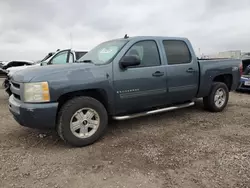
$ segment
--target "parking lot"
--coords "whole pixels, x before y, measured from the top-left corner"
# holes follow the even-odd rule
[[[197,101],[195,106],[190,108],[121,122],[112,122],[105,136],[95,144],[82,148],[73,148],[63,143],[54,132],[40,131],[19,126],[12,118],[8,110],[7,97],[1,88],[0,96],[0,186],[5,188],[12,187],[34,188],[39,187],[69,187],[73,188],[80,187],[141,187],[145,188],[168,187],[183,187],[187,188],[206,187],[250,187],[250,94],[231,93],[228,106],[223,113],[209,113],[203,110],[202,101]]]

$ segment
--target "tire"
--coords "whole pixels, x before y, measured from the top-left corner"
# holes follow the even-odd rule
[[[77,147],[81,147],[86,146],[92,144],[100,138],[105,132],[108,122],[108,115],[106,110],[102,103],[95,99],[90,97],[86,97],[82,96],[83,97],[77,97],[70,100],[65,103],[62,107],[58,114],[57,132],[60,137],[67,143],[73,146]],[[75,118],[74,114],[78,111],[83,108],[87,108],[88,109],[92,112],[94,111],[99,120],[99,124],[97,129],[96,130],[91,136],[84,138],[80,138],[75,135],[81,136],[80,135],[80,133],[77,133],[78,129],[77,131],[72,131],[72,119],[75,119]],[[83,122],[81,126],[85,126],[83,124]],[[86,127],[89,124],[87,123]],[[82,130],[80,129],[79,129],[80,132]],[[78,121],[77,117],[76,121]]]
[[[205,109],[211,112],[220,112],[224,110],[224,109],[227,105],[229,97],[229,90],[226,84],[221,82],[214,82],[212,85],[210,92],[208,96],[203,98],[203,102]],[[215,100],[216,92],[219,91],[224,91],[224,95],[225,99],[223,103],[221,106],[217,105],[218,103],[216,104]]]

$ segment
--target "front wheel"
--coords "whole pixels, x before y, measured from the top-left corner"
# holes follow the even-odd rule
[[[89,97],[77,97],[70,100],[63,105],[58,115],[58,120],[57,131],[59,135],[62,139],[68,143],[73,146],[80,147],[88,145],[93,143],[101,137],[105,131],[108,123],[108,117],[107,112],[105,108],[102,103],[93,98]]]
[[[203,98],[203,102],[205,109],[206,109],[212,112],[219,112],[223,111],[226,106],[228,102],[229,96],[229,91],[227,85],[224,83],[218,82],[216,82],[212,84],[212,87],[210,92],[208,96]]]

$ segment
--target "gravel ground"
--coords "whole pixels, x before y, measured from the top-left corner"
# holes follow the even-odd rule
[[[19,126],[10,115],[7,104],[7,97],[1,89],[0,92],[0,187],[6,188],[10,187],[29,188],[51,187],[74,188],[85,187],[89,188],[102,187],[126,187],[131,188],[136,187],[151,188],[183,187],[187,188],[206,187],[232,188],[241,187],[250,187],[250,115],[250,94],[231,93],[227,109],[221,113],[209,113],[203,110],[202,101],[197,101],[196,106],[190,108],[122,122],[113,122],[109,127],[107,134],[95,144],[82,148],[73,148],[64,144],[54,132],[43,132]]]

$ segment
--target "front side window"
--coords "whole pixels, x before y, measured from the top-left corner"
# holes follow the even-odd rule
[[[128,41],[129,40],[112,40],[114,41],[110,41],[102,43],[97,46],[91,50],[79,59],[78,62],[82,62],[86,61],[90,62],[91,61],[92,63],[100,65],[103,64],[109,63],[110,59],[111,61],[121,49]]]
[[[184,41],[174,40],[164,40],[163,43],[165,51],[166,57],[167,55],[167,60],[169,65],[182,64],[190,63],[191,61],[191,54],[188,47]]]
[[[158,66],[161,64],[160,59],[160,58],[156,42],[154,41],[148,40],[150,41],[141,41],[134,44],[128,51],[125,55],[126,56],[135,55],[139,57],[141,61],[140,65],[136,66],[137,67],[143,67]]]
[[[51,64],[62,64],[67,63],[67,59],[68,51],[64,51],[62,52],[61,52],[54,57],[51,62]]]

